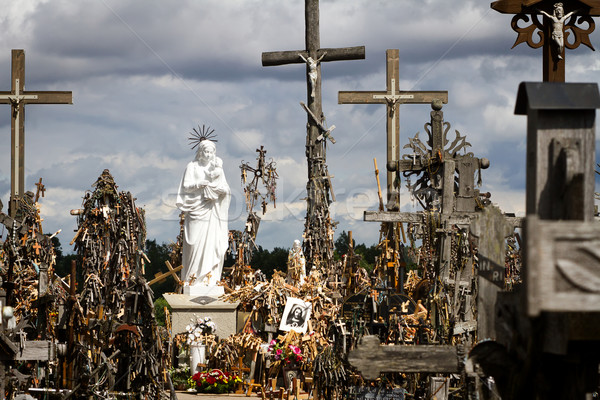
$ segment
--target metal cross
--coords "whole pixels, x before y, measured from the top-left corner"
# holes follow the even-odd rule
[[[448,91],[403,91],[399,90],[399,49],[388,49],[386,52],[386,76],[387,87],[386,91],[340,91],[338,95],[338,104],[386,104],[387,108],[387,162],[396,161],[400,159],[399,129],[399,112],[396,111],[399,104],[428,104],[435,100],[439,100],[446,104],[448,100]],[[393,193],[397,193],[397,189],[394,188],[394,174],[388,170],[387,175],[387,196],[389,201]]]
[[[24,194],[24,118],[25,104],[72,104],[72,92],[60,91],[25,91],[25,56],[23,50],[18,50],[12,49],[12,68],[11,91],[0,91],[0,104],[11,104],[11,187],[10,214],[13,218],[16,213],[18,199]]]

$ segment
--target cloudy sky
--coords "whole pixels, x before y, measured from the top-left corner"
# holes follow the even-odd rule
[[[298,103],[306,100],[305,65],[261,67],[261,52],[304,49],[304,2],[300,0],[77,0],[23,0],[1,3],[0,12],[0,90],[10,90],[11,49],[26,50],[26,90],[71,90],[74,105],[31,105],[26,107],[26,188],[33,191],[35,182],[42,176],[48,190],[41,202],[46,233],[62,229],[61,240],[67,250],[76,224],[68,210],[80,207],[83,196],[105,167],[110,170],[121,190],[132,192],[147,214],[148,237],[165,243],[175,239],[179,228],[174,198],[185,165],[194,157],[186,139],[192,128],[206,123],[218,133],[218,155],[224,160],[227,179],[233,192],[230,214],[230,229],[242,229],[246,214],[240,183],[239,165],[243,161],[255,163],[256,148],[264,144],[269,159],[274,158],[279,174],[277,207],[264,215],[257,241],[266,248],[288,247],[302,234],[305,209],[306,160],[304,155],[306,114]],[[493,192],[492,200],[506,212],[525,213],[525,117],[513,115],[519,81],[541,81],[541,51],[522,45],[510,50],[517,34],[510,29],[511,16],[499,14],[484,0],[321,0],[321,47],[366,46],[366,60],[323,63],[322,69],[323,111],[338,143],[329,146],[327,159],[337,200],[330,210],[339,223],[337,232],[352,230],[358,243],[374,244],[378,239],[378,224],[362,222],[363,210],[377,208],[374,156],[383,170],[385,159],[385,107],[378,105],[337,105],[337,93],[341,90],[385,90],[385,49],[397,48],[400,52],[400,87],[404,90],[449,90],[449,104],[444,107],[445,120],[468,139],[476,156],[490,158],[491,168],[484,171],[482,190]],[[600,61],[597,54],[585,47],[567,53],[567,82],[597,82],[600,78]],[[10,187],[10,110],[6,105],[0,107],[0,155],[0,196],[6,206]],[[405,105],[400,108],[402,146],[429,121],[429,105]],[[408,194],[403,192],[402,205],[405,210],[415,207]],[[600,46],[597,32],[591,36],[593,44]]]

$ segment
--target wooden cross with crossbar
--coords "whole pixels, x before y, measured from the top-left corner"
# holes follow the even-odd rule
[[[19,198],[24,194],[24,145],[25,135],[24,130],[25,110],[24,106],[27,104],[72,104],[72,92],[68,91],[25,91],[25,55],[23,50],[18,50],[12,49],[12,68],[11,91],[0,91],[0,104],[11,104],[11,197],[9,209],[9,213],[11,217],[15,216]]]
[[[304,242],[305,252],[309,266],[315,256],[324,256],[328,253],[326,247],[334,248],[330,239],[322,239],[323,244],[316,244],[320,239],[315,235],[308,234],[310,229],[314,232],[320,232],[326,230],[326,225],[329,218],[329,193],[334,193],[327,180],[326,153],[325,140],[331,129],[326,129],[322,132],[325,125],[322,109],[321,88],[321,63],[332,61],[365,59],[365,46],[340,48],[320,48],[319,19],[319,0],[305,0],[305,50],[266,52],[262,54],[262,66],[273,66],[291,64],[306,63],[307,91],[307,112],[308,122],[306,148],[306,153],[308,162],[307,207],[305,234],[309,239]]]
[[[174,269],[169,261],[165,261],[165,263],[169,271],[161,274],[162,273],[157,273],[154,278],[150,281],[148,283],[149,285],[153,285],[153,284],[158,282],[162,282],[170,275],[174,276],[173,277],[176,281],[178,285],[182,284],[181,280],[177,274],[183,267],[182,265],[175,268]]]
[[[386,52],[386,91],[340,91],[338,95],[338,104],[386,104],[387,110],[387,162],[392,162],[400,160],[399,125],[399,113],[397,108],[401,104],[430,104],[433,100],[437,100],[447,103],[448,99],[448,91],[401,91],[399,88],[399,49],[388,49]],[[399,204],[399,182],[394,186],[394,173],[388,170],[387,173],[387,201],[393,200]],[[392,198],[397,195],[396,199]]]

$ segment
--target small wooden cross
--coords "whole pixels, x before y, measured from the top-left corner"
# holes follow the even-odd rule
[[[115,206],[116,210],[116,215],[119,215],[119,211],[121,206],[119,206],[121,205],[117,203]]]
[[[340,91],[338,94],[338,104],[386,104],[387,110],[387,140],[386,144],[387,152],[387,162],[396,161],[400,159],[399,126],[399,112],[397,112],[397,106],[401,104],[429,104],[434,100],[438,100],[444,103],[448,102],[448,91],[401,91],[399,88],[399,49],[388,49],[386,52],[386,76],[387,87],[386,91]],[[397,193],[397,189],[394,188],[394,173],[388,170],[387,175],[387,199],[389,201],[393,193]]]
[[[152,285],[158,282],[162,282],[170,275],[172,275],[176,281],[179,286],[182,282],[177,273],[178,272],[184,267],[182,265],[175,268],[174,269],[169,261],[165,261],[165,263],[169,271],[161,274],[159,273],[156,274],[154,279],[153,279],[147,284]]]
[[[24,191],[24,142],[25,138],[24,129],[24,118],[25,104],[72,104],[72,92],[60,91],[25,91],[25,55],[23,50],[18,50],[12,49],[12,68],[11,91],[0,91],[0,104],[11,104],[11,196],[10,213],[11,217],[15,217],[17,206],[17,199],[23,195]]]
[[[36,241],[32,247],[33,247],[34,250],[35,248],[36,255],[39,255],[40,254],[39,250],[42,248],[37,241]]]
[[[42,178],[39,178],[39,182],[35,184],[37,188],[35,199],[35,201],[36,203],[39,199],[41,193],[41,197],[45,197],[45,191],[46,189],[42,182]]]

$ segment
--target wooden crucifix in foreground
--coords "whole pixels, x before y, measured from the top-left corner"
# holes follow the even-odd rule
[[[401,104],[430,104],[433,100],[438,100],[445,104],[448,102],[448,91],[400,91],[399,86],[399,49],[387,49],[386,54],[386,91],[339,91],[338,98],[338,104],[386,104],[387,108],[387,163],[400,161],[399,124],[399,114],[397,107]],[[399,181],[394,188],[394,172],[387,170],[387,192],[388,210],[399,206]]]
[[[307,116],[308,122],[306,148],[308,167],[307,200],[307,213],[305,227],[305,233],[304,252],[310,265],[313,261],[313,257],[317,256],[323,260],[333,257],[333,246],[332,237],[329,233],[331,223],[328,206],[331,201],[329,195],[332,190],[326,164],[326,141],[329,130],[325,129],[324,118],[322,109],[321,88],[321,63],[331,61],[365,59],[365,46],[340,48],[320,48],[319,19],[319,0],[305,0],[305,50],[270,52],[262,53],[262,66],[272,66],[290,64],[306,63],[307,87]]]
[[[563,0],[559,2],[555,0],[498,0],[491,3],[491,8],[501,13],[515,14],[510,25],[519,34],[512,48],[524,42],[533,48],[543,47],[543,82],[565,82],[565,48],[574,49],[583,44],[594,50],[588,35],[595,30],[594,16],[600,16],[600,0]],[[518,27],[519,21],[532,24],[525,27]],[[587,29],[582,29],[576,25],[587,22]],[[573,33],[573,38],[569,38],[569,33]],[[533,35],[537,31],[539,37]],[[541,15],[543,21],[538,20]]]
[[[11,193],[9,209],[10,216],[14,217],[16,213],[18,200],[24,193],[24,144],[25,136],[24,132],[25,108],[25,104],[72,104],[72,92],[68,91],[25,91],[25,55],[23,50],[18,50],[12,49],[12,67],[11,92],[0,91],[0,104],[11,104]]]

